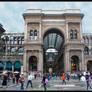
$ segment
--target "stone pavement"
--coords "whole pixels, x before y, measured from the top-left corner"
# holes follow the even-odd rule
[[[86,83],[78,80],[77,78],[76,80],[70,79],[70,81],[68,81],[66,80],[66,85],[64,84],[63,86],[62,84],[62,80],[58,79],[59,80],[55,80],[51,79],[48,84],[47,86],[47,90],[56,90],[54,91],[58,90],[57,91],[63,90],[68,91],[87,91],[86,87]],[[23,90],[28,90],[29,91],[34,90],[38,91],[36,90],[44,90],[41,82],[41,79],[37,79],[32,81],[33,83],[33,87],[32,89],[29,84],[29,87],[29,88]],[[13,84],[11,83],[12,84],[7,87],[9,88],[0,88],[0,92],[2,90],[15,90],[22,91],[20,89],[20,85]],[[25,81],[25,85],[24,85],[26,88],[27,81]],[[92,82],[90,82],[90,83],[92,87]],[[89,91],[92,91],[92,89],[89,89]]]

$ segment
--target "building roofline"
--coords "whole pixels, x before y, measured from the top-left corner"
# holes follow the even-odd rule
[[[27,16],[31,16],[35,15],[33,16],[37,15],[40,16],[38,15],[43,16],[67,16],[65,15],[74,16],[81,16],[83,19],[84,15],[83,13],[69,13],[57,14],[51,14],[39,13],[23,13],[23,17]]]

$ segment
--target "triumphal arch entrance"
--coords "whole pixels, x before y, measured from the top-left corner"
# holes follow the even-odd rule
[[[24,39],[24,59],[23,63],[24,67],[24,73],[26,74],[31,71],[35,71],[43,73],[53,73],[69,72],[74,71],[80,71],[84,70],[84,67],[82,66],[83,62],[83,56],[84,58],[83,51],[83,45],[84,47],[82,40],[82,19],[84,15],[81,13],[79,9],[71,10],[73,9],[59,10],[50,10],[32,9],[27,9],[27,10],[24,14],[23,12],[23,17],[25,22]]]

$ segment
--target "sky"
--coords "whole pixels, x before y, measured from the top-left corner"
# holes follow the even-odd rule
[[[3,26],[4,29],[14,33],[23,33],[24,31],[24,21],[23,16],[22,16],[25,11],[26,13],[26,9],[35,9],[50,10],[57,10],[72,9],[79,9],[82,11],[80,12],[84,14],[84,17],[82,21],[82,25],[83,33],[92,33],[92,2],[76,2],[78,1],[74,2],[60,2],[62,1],[54,2],[56,1],[51,2],[49,1],[47,2],[43,1],[45,2],[39,1],[40,2],[34,1],[36,2],[29,1],[31,2],[26,1],[28,2],[22,2],[24,1],[20,2],[17,1],[15,2],[16,1],[12,2],[11,1],[5,2],[6,1],[2,2],[4,1],[0,2],[0,22]]]

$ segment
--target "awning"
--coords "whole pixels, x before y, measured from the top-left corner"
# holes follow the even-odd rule
[[[2,62],[0,62],[0,68],[4,68],[2,67],[4,66]]]
[[[14,68],[21,68],[21,63],[18,61],[16,61],[14,65]]]
[[[6,63],[6,68],[7,68],[11,69],[12,67],[12,63],[10,61]]]

